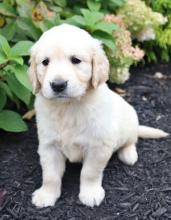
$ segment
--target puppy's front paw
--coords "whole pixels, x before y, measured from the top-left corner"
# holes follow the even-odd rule
[[[54,206],[54,205],[56,201],[59,197],[60,196],[60,192],[58,192],[55,190],[53,190],[48,187],[42,186],[42,187],[35,191],[32,195],[32,202],[36,207],[41,208],[49,206]]]
[[[92,186],[94,187],[90,186],[85,186],[87,187],[83,187],[80,192],[79,197],[80,201],[84,204],[91,207],[98,206],[100,205],[103,200],[105,196],[105,192],[103,188],[100,186]]]

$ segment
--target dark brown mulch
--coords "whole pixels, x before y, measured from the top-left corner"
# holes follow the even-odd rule
[[[114,154],[104,173],[104,179],[103,184],[106,191],[106,197],[101,206],[93,209],[84,206],[78,201],[79,185],[79,178],[81,165],[77,164],[67,164],[67,169],[63,181],[63,185],[62,196],[56,203],[55,207],[38,210],[31,203],[31,193],[41,185],[41,169],[38,162],[37,147],[38,143],[37,139],[36,126],[34,120],[29,123],[29,131],[22,134],[9,134],[2,132],[0,134],[0,220],[12,219],[23,220],[42,220],[55,219],[80,220],[84,219],[101,220],[111,220],[115,219],[122,220],[141,220],[145,219],[152,220],[156,219],[160,220],[171,219],[171,138],[163,140],[140,140],[138,146],[139,160],[135,166],[131,167],[122,164]],[[134,69],[130,80],[122,88],[126,89],[126,98],[137,110],[141,123],[161,128],[171,133],[171,79],[154,79],[153,76],[156,71],[160,71],[167,76],[171,76],[171,64],[161,64],[141,68],[139,67]]]

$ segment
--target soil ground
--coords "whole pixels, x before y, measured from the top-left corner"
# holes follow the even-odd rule
[[[12,219],[23,220],[58,220],[82,220],[86,219],[99,220],[141,220],[145,219],[150,220],[160,220],[171,219],[171,138],[160,140],[139,140],[137,150],[138,148],[139,160],[132,168],[123,164],[118,160],[116,155],[113,156],[105,170],[103,185],[106,191],[106,197],[100,207],[90,208],[84,206],[78,201],[79,185],[79,179],[81,164],[72,164],[68,163],[65,175],[63,181],[62,196],[56,203],[55,207],[51,207],[40,209],[36,209],[31,203],[31,193],[41,185],[41,170],[37,153],[38,142],[35,122],[34,120],[29,123],[29,131],[24,133],[15,134],[0,132],[0,220]],[[171,64],[161,64],[144,67],[139,67],[132,70],[133,73],[130,79],[122,88],[126,90],[126,99],[134,106],[138,113],[141,124],[162,128],[166,131],[171,133]],[[154,79],[154,73],[159,71],[166,76],[162,79]],[[117,86],[111,85],[112,90]]]

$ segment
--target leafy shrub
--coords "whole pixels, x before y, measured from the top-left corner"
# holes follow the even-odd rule
[[[161,60],[165,61],[169,61],[171,54],[171,1],[169,0],[154,0],[156,1],[150,0],[145,0],[148,5],[155,11],[161,13],[165,16],[166,16],[168,21],[167,22],[165,25],[157,27],[155,31],[156,31],[156,37],[155,41],[152,41],[144,43],[144,45],[143,45],[146,52],[147,56],[149,62],[154,61]]]
[[[155,36],[154,29],[164,24],[167,20],[162,14],[155,12],[142,1],[140,0],[127,0],[125,4],[117,11],[117,15],[121,16],[125,23],[127,27],[127,28],[131,33],[133,37],[138,39],[140,41],[144,41],[152,39],[155,39]],[[150,34],[149,36],[149,32],[150,30]]]
[[[66,18],[66,22],[71,24],[76,25],[88,31],[95,37],[99,39],[103,42],[105,46],[114,50],[115,49],[115,45],[112,36],[113,31],[116,30],[117,26],[114,24],[109,23],[103,20],[104,16],[104,13],[100,12],[98,12],[100,6],[101,5],[97,4],[96,8],[95,5],[88,4],[89,8],[90,9],[86,9],[82,8],[80,11],[80,15],[75,15],[67,19]]]
[[[24,102],[28,107],[31,101],[31,86],[27,78],[27,67],[24,63],[23,57],[28,55],[28,49],[33,43],[29,41],[21,41],[17,43],[12,47],[10,47],[8,41],[0,34],[0,128],[7,131],[11,131],[18,132],[27,130],[26,124],[22,120],[20,116],[16,112],[9,110],[5,110],[9,105],[8,100],[12,101],[18,108],[20,105],[20,101]]]
[[[156,35],[155,30],[167,22],[167,18],[161,14],[152,10],[150,7],[140,0],[127,0],[120,8],[116,10],[115,14],[109,14],[108,17],[111,22],[119,25],[120,29],[113,32],[116,44],[116,50],[113,52],[107,49],[111,67],[110,76],[110,80],[119,83],[124,83],[128,79],[130,74],[129,71],[131,65],[135,64],[143,58],[144,54],[143,48],[144,50],[147,44],[149,44],[148,40],[152,40],[155,42]],[[147,52],[147,57],[149,58],[151,54]],[[142,49],[138,48],[141,44]]]

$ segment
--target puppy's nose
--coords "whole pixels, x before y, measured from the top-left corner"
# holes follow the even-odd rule
[[[51,81],[50,85],[53,91],[57,93],[61,92],[65,90],[67,86],[67,81],[61,80],[56,80],[52,82]]]

